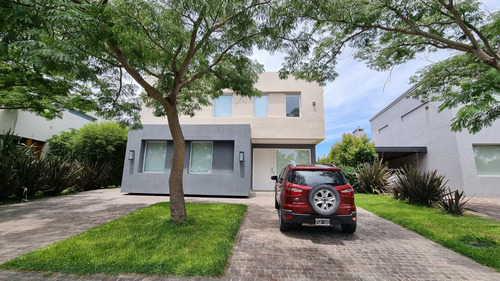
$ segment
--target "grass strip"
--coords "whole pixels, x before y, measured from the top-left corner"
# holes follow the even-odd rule
[[[440,244],[477,262],[490,267],[500,272],[500,222],[492,219],[482,217],[467,213],[462,216],[454,216],[447,214],[440,210],[421,206],[412,205],[395,199],[390,196],[363,194],[356,194],[356,205],[381,217],[387,219],[408,229],[416,232],[427,238]]]
[[[14,269],[38,271],[58,272],[77,275],[102,273],[112,275],[116,275],[120,273],[132,273],[189,276],[219,276],[223,274],[234,244],[235,237],[238,231],[247,206],[234,204],[217,204],[185,203],[189,219],[180,223],[170,221],[170,214],[169,203],[155,204],[52,245],[21,256],[0,265],[0,269]]]

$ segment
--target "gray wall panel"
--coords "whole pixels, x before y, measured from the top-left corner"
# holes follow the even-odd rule
[[[214,195],[237,196],[248,196],[251,188],[251,155],[250,125],[183,125],[182,128],[186,143],[184,175],[184,194],[189,195]],[[158,194],[169,194],[168,185],[169,176],[173,154],[171,136],[168,125],[143,125],[143,129],[129,132],[127,147],[127,155],[130,150],[135,150],[135,160],[125,159],[122,187],[122,192],[131,193]],[[212,174],[189,174],[190,141],[214,141],[214,158]],[[142,171],[145,141],[151,140],[170,140],[167,144],[166,169],[164,173],[146,173]],[[241,150],[245,155],[245,161],[241,164],[238,157]]]

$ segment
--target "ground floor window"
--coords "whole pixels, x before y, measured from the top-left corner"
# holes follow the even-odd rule
[[[166,141],[147,141],[145,149],[144,168],[144,172],[162,172],[165,170],[167,143]]]
[[[191,142],[191,151],[189,173],[212,173],[213,146],[213,142]]]
[[[478,175],[489,175],[500,176],[500,145],[473,145],[473,148],[476,165]]]

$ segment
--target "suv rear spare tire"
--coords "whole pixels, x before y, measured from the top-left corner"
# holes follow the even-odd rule
[[[340,198],[339,194],[336,189],[329,185],[325,184],[320,184],[315,186],[309,191],[308,198],[309,203],[311,207],[317,214],[327,216],[334,214],[337,210],[340,204]]]

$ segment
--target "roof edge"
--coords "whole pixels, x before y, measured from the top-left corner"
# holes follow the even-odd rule
[[[369,122],[371,122],[375,119],[377,118],[388,110],[408,95],[415,90],[418,85],[418,84],[413,86],[407,90],[392,102],[375,115],[370,119],[369,118]]]

